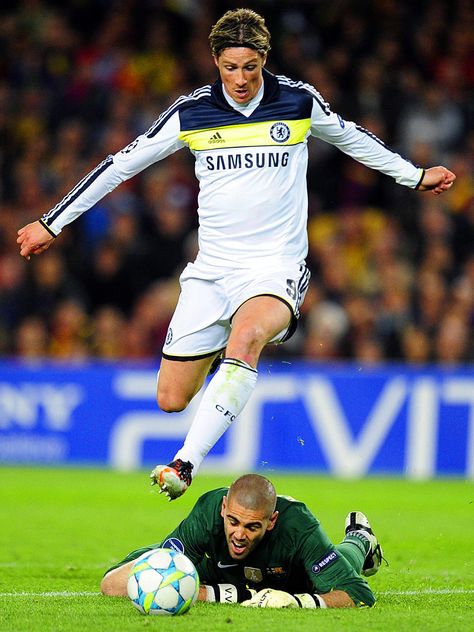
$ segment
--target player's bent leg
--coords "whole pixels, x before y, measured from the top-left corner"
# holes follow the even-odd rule
[[[292,317],[290,307],[275,297],[265,295],[253,297],[244,302],[235,313],[232,322],[232,329],[227,345],[226,356],[206,389],[183,446],[177,453],[170,464],[157,466],[151,473],[152,483],[157,483],[170,500],[180,497],[189,486],[203,459],[230,425],[238,416],[246,404],[255,386],[257,378],[256,366],[263,347],[288,327]],[[167,360],[164,364],[158,387],[158,402],[166,410],[182,410],[201,386],[216,356],[198,361],[195,368],[188,368],[189,362],[180,363],[184,367],[175,367],[176,362]],[[186,384],[177,384],[181,374],[187,380]]]
[[[204,392],[191,426],[188,432],[182,447],[175,455],[175,460],[168,466],[158,466],[152,473],[155,481],[168,496],[170,500],[178,497],[186,490],[200,465],[207,454],[226,430],[238,416],[248,400],[255,386],[257,379],[257,371],[244,362],[233,359],[225,358]]]
[[[219,354],[217,354],[204,358],[200,358],[192,360],[180,361],[162,358],[159,371],[157,391],[157,398],[158,406],[165,412],[178,412],[184,410],[193,398],[201,388],[208,373],[212,365]]]
[[[185,409],[191,400],[201,388],[210,368],[220,354],[216,354],[208,357],[194,360],[178,361],[163,358],[160,367],[158,382],[157,398],[159,407],[166,412],[177,412]],[[160,489],[160,493],[165,493],[170,501],[182,495],[192,482],[192,475],[193,463],[182,459],[175,459],[169,463],[157,465],[150,474],[152,485],[157,484]]]
[[[348,514],[345,521],[345,535],[344,542],[350,541],[357,546],[362,545],[365,555],[361,570],[361,574],[367,576],[371,576],[378,572],[383,558],[383,551],[372,529],[368,519],[365,514],[359,511],[353,511]]]
[[[291,319],[290,307],[273,297],[259,296],[247,300],[235,313],[232,324],[232,331],[227,346],[225,357],[205,391],[194,419],[183,446],[175,456],[175,460],[167,466],[158,466],[152,473],[152,478],[171,499],[177,498],[186,490],[205,456],[241,412],[253,392],[257,379],[256,363],[265,344],[287,327]]]
[[[129,573],[136,560],[133,560],[125,564],[108,572],[101,580],[100,589],[102,593],[107,596],[127,596],[127,582]]]
[[[272,340],[281,332],[288,328],[292,318],[292,314],[289,305],[274,296],[263,295],[254,297],[244,302],[235,313],[232,320],[232,329],[226,349],[226,357],[240,360],[255,368],[261,353],[265,345]]]

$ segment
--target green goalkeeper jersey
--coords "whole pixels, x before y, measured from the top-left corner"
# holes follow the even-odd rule
[[[182,551],[194,562],[202,584],[229,583],[239,587],[245,586],[257,590],[269,587],[292,593],[313,592],[322,594],[335,590],[342,590],[348,593],[356,605],[373,606],[375,598],[368,584],[354,569],[330,540],[318,521],[304,504],[288,497],[278,496],[276,508],[279,513],[274,529],[267,532],[254,550],[242,561],[237,561],[229,555],[221,512],[222,500],[229,488],[220,488],[206,493],[199,498],[191,512],[162,542],[139,549],[129,554],[118,566],[137,558],[145,551],[162,546]]]

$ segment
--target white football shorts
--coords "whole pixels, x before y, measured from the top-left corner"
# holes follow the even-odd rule
[[[275,268],[271,270],[257,269],[224,270],[220,268],[210,268],[190,262],[186,267],[180,277],[181,293],[174,313],[170,323],[163,349],[162,357],[172,360],[190,360],[211,356],[225,348],[231,332],[233,315],[244,302],[254,297],[264,295],[274,296],[287,304],[293,315],[289,326],[270,342],[284,342],[294,333],[299,313],[310,279],[310,272],[304,263]]]

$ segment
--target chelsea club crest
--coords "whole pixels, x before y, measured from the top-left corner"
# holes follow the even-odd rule
[[[281,143],[285,142],[289,139],[290,135],[290,129],[286,123],[282,122],[276,122],[271,126],[270,131],[270,135],[272,139],[276,142]]]

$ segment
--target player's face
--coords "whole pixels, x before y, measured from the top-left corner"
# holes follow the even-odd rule
[[[259,510],[247,509],[231,499],[224,497],[223,500],[221,514],[224,521],[224,529],[229,552],[230,556],[236,560],[240,560],[244,559],[253,551],[264,536],[267,531],[272,531],[279,513],[275,511],[269,518],[266,510]]]
[[[245,104],[255,97],[263,82],[262,70],[267,58],[251,48],[230,47],[223,50],[214,60],[227,93],[238,103]]]

